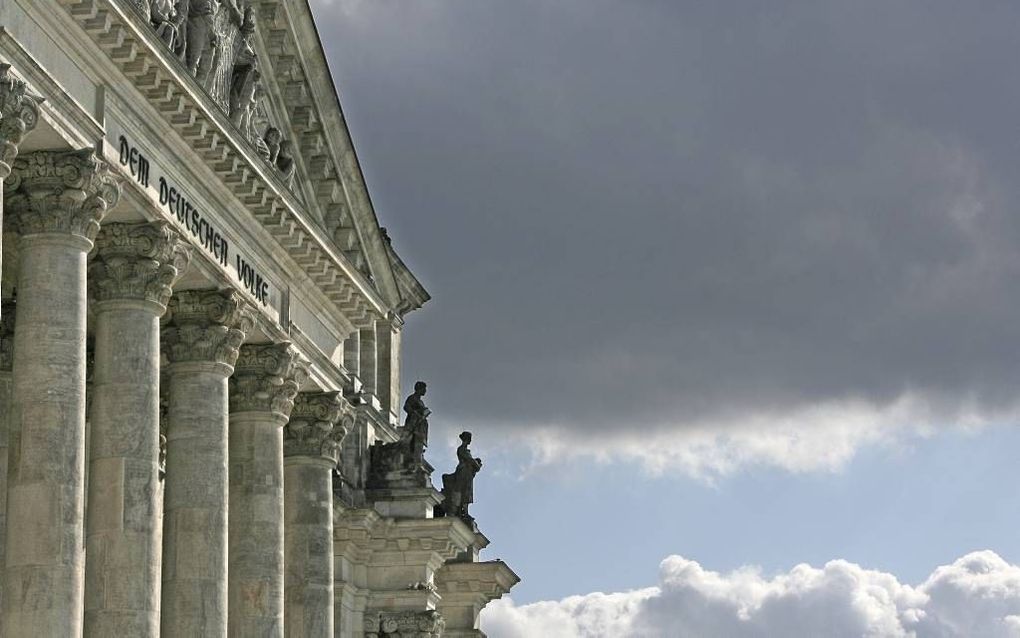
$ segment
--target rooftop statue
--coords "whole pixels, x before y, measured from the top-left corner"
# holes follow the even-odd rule
[[[416,463],[420,464],[424,458],[424,451],[428,444],[428,418],[432,411],[425,406],[422,399],[426,393],[427,387],[426,382],[418,381],[414,387],[414,393],[406,399],[403,408],[406,414],[404,429],[401,435],[401,439],[408,444],[409,456]]]
[[[465,431],[460,434],[461,445],[457,449],[458,466],[452,474],[442,474],[444,500],[442,506],[443,513],[447,516],[456,516],[472,527],[474,520],[469,513],[469,506],[473,501],[473,485],[475,476],[480,470],[482,466],[482,459],[473,457],[468,446],[472,440],[472,433]]]

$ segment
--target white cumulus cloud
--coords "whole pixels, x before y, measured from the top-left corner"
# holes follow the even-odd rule
[[[819,569],[805,564],[770,578],[751,566],[726,574],[706,570],[696,562],[676,555],[666,558],[660,566],[660,583],[655,587],[613,594],[596,593],[519,606],[509,599],[494,602],[483,613],[483,628],[491,638],[591,638],[635,636],[645,637],[752,638],[777,637],[824,638],[1020,638],[1020,566],[1010,564],[990,550],[967,554],[950,565],[939,566],[924,583],[914,586],[900,582],[894,575],[865,568],[843,560],[832,560]]]

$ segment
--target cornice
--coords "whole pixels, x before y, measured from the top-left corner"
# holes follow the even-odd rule
[[[374,321],[386,314],[386,304],[367,278],[315,226],[273,168],[264,161],[230,122],[229,117],[196,82],[131,6],[123,0],[58,0],[70,15],[163,117],[220,178],[227,187],[289,253],[323,293],[359,328],[370,327]]]
[[[500,598],[520,581],[520,577],[501,560],[496,561],[447,563],[436,573],[435,584],[445,601],[460,595],[481,595],[488,601]]]

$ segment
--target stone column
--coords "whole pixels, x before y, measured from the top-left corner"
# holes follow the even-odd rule
[[[402,319],[391,313],[389,317],[376,323],[377,348],[377,393],[385,413],[396,415],[400,418],[402,411],[400,387],[400,359]]]
[[[343,365],[350,374],[360,378],[360,335],[359,331],[354,331],[343,341]],[[354,390],[359,391],[361,387],[355,387]]]
[[[20,145],[26,135],[37,126],[39,114],[39,105],[43,102],[42,98],[29,94],[25,83],[12,74],[10,65],[0,63],[0,227],[2,227],[4,206],[3,199],[4,182],[11,173],[14,161],[18,154]]]
[[[241,348],[234,374],[230,379],[229,454],[229,635],[238,638],[284,636],[284,515],[283,428],[287,421],[300,384],[307,378],[307,369],[291,343],[268,345],[246,345]]]
[[[191,254],[180,237],[166,221],[148,224],[105,224],[96,240],[95,256],[89,267],[89,290],[93,301],[95,345],[90,421],[88,501],[86,528],[86,555],[85,636],[118,636],[159,636],[161,538],[159,484],[159,394],[160,336],[159,321],[170,298],[172,284],[187,265]]]
[[[324,393],[299,393],[289,422],[284,431],[285,544],[286,596],[285,620],[286,636],[296,638],[331,638],[334,632],[333,549],[333,510],[332,473],[337,463],[341,443],[346,433],[346,426],[336,424],[349,408],[339,392]]]
[[[3,615],[3,577],[5,560],[4,551],[6,539],[7,472],[8,468],[8,413],[10,405],[11,381],[11,372],[13,360],[13,346],[15,315],[15,305],[13,300],[4,300],[1,305],[3,309],[0,318],[0,619]]]
[[[15,334],[10,414],[5,592],[6,597],[1,636],[79,636],[82,632],[84,569],[84,505],[86,257],[106,210],[119,199],[119,188],[105,163],[86,150],[67,152],[37,152],[18,156],[8,183],[9,220],[21,233],[17,295],[19,326]]]
[[[378,381],[377,376],[378,372],[377,363],[377,342],[375,325],[370,328],[360,330],[360,376],[363,383],[364,391],[369,394],[374,395],[378,395]]]
[[[237,291],[185,291],[174,294],[169,306],[169,322],[163,333],[163,349],[168,361],[169,382],[163,540],[161,634],[164,638],[200,636],[221,637],[227,634],[228,396],[228,382],[242,342],[254,324],[254,311]]]

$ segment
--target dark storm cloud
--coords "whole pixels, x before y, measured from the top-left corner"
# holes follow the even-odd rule
[[[883,406],[908,393],[952,411],[966,404],[979,414],[1009,410],[1020,385],[1020,261],[1020,5],[1003,2],[912,1],[810,2],[693,2],[580,0],[318,1],[315,12],[377,210],[399,250],[435,298],[407,321],[404,371],[430,380],[436,413],[465,423],[488,422],[523,428],[552,425],[569,430],[644,429],[733,420],[764,411],[776,414],[849,398]]]

